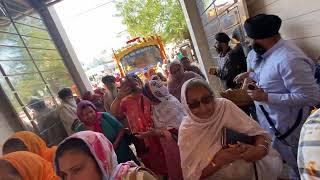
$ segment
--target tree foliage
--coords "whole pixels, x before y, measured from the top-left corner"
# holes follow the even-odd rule
[[[187,27],[182,10],[180,4],[178,0],[124,0],[120,1],[116,1],[116,5],[118,12],[117,16],[123,17],[123,22],[127,27],[128,32],[133,38],[138,36],[142,37],[150,35],[159,34],[163,39],[166,42],[180,41],[189,37],[189,33]]]

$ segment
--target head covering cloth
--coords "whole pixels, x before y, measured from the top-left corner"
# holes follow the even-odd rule
[[[8,141],[11,139],[17,139],[23,142],[29,152],[34,153],[40,156],[51,163],[53,163],[54,155],[57,147],[56,146],[50,147],[52,148],[47,147],[47,146],[44,140],[40,137],[34,133],[29,131],[20,131],[18,132],[17,132],[9,138],[8,138],[7,142]]]
[[[281,26],[282,21],[280,17],[275,15],[259,14],[255,16],[247,19],[244,24],[244,28],[248,36],[249,37],[253,39],[263,39],[271,37],[279,33],[279,30]]]
[[[152,95],[159,100],[160,103],[156,105],[153,105],[153,118],[154,124],[156,128],[171,127],[178,129],[179,129],[181,123],[186,113],[178,99],[169,93],[168,88],[163,85],[161,81],[157,80],[152,80],[147,83],[146,83],[145,87],[149,88]]]
[[[97,109],[93,103],[87,100],[83,100],[79,102],[77,106],[77,115],[81,122],[82,122],[88,127],[93,127],[93,129],[95,132],[99,132],[101,133],[103,132],[101,126],[100,127],[101,121],[101,114]],[[87,107],[91,107],[96,113],[96,119],[91,122],[83,121],[83,110]]]
[[[17,171],[22,178],[24,180],[57,180],[59,179],[56,175],[52,166],[52,164],[42,158],[38,155],[30,152],[24,151],[19,151],[11,153],[10,153],[0,158],[0,160],[3,160],[11,164]]]
[[[128,171],[128,165],[131,167],[137,166],[135,163],[130,161],[126,163],[122,164],[118,164],[116,155],[111,142],[102,134],[97,132],[89,131],[84,131],[73,134],[69,137],[62,142],[61,142],[59,146],[68,141],[72,139],[80,139],[86,144],[98,165],[101,171],[103,176],[103,180],[121,180],[123,176],[126,176]],[[57,172],[57,164],[55,164],[56,170]],[[54,161],[57,162],[59,161]]]
[[[212,91],[209,85],[206,81],[199,79],[191,79],[184,83],[181,92],[181,100],[182,106],[187,110],[187,115],[180,127],[178,144],[180,149],[181,163],[184,179],[187,180],[200,179],[203,169],[208,166],[217,152],[222,149],[221,141],[222,135],[222,129],[225,127],[232,127],[236,131],[252,136],[267,133],[263,130],[262,130],[256,122],[252,120],[235,105],[231,101],[221,98],[215,98],[213,107],[214,109],[213,114],[208,118],[200,118],[193,114],[188,105],[186,96],[187,90],[191,87],[199,87],[201,86],[207,88],[211,93]],[[237,122],[235,119],[237,116]]]

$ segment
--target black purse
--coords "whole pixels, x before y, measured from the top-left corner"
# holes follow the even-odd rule
[[[229,148],[229,145],[236,144],[239,142],[247,144],[254,145],[255,142],[254,137],[246,135],[247,134],[239,133],[230,129],[224,128],[223,127],[221,134],[222,132],[221,144],[223,149],[228,148]],[[255,180],[258,180],[258,173],[257,169],[256,164],[255,162],[252,162],[253,164],[255,176]]]
[[[228,145],[237,144],[237,142],[239,142],[247,144],[254,145],[255,142],[254,137],[246,135],[247,134],[239,133],[230,129],[224,128],[223,127],[222,133],[221,144],[223,148],[227,148],[230,146]]]

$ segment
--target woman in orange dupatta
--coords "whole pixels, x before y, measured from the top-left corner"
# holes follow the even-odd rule
[[[0,177],[6,179],[11,179],[34,180],[58,180],[58,175],[57,177],[51,164],[52,163],[50,163],[39,156],[33,153],[25,151],[17,151],[19,152],[14,152],[6,155],[0,158]]]
[[[44,159],[52,163],[53,163],[54,157],[55,152],[57,148],[56,146],[51,147],[51,148],[47,147],[47,146],[44,140],[40,137],[32,132],[26,131],[21,131],[16,133],[12,136],[4,143],[2,151],[4,155],[5,154],[6,154],[17,151],[28,151],[39,155],[40,156]]]

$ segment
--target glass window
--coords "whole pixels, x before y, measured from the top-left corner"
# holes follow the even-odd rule
[[[214,4],[213,4],[206,10],[205,14],[202,15],[206,17],[208,22],[217,17],[217,12]]]
[[[218,15],[220,15],[222,13],[237,1],[233,0],[215,0],[214,4],[215,4],[217,11]]]
[[[6,33],[1,33],[0,31],[0,46],[21,46],[22,48],[23,44],[19,36],[17,35],[10,34]]]
[[[51,39],[47,31],[43,29],[30,26],[21,24],[15,24],[17,28],[17,29],[21,35],[23,35],[28,36],[41,38],[46,39]]]
[[[18,15],[14,14],[17,12],[21,12],[28,13],[32,8],[28,2],[29,1],[23,0],[3,0],[3,2],[4,2],[6,6],[6,10],[9,12],[10,16],[14,17]]]
[[[41,48],[56,50],[55,46],[52,41],[53,40],[47,40],[43,39],[39,40],[39,38],[28,37],[24,36],[23,38],[22,36],[23,41],[25,42],[27,47],[32,48],[34,48],[43,49]]]
[[[224,14],[220,17],[221,25],[223,29],[227,29],[240,23],[239,15],[238,12],[237,8],[234,8],[233,10],[229,12]]]
[[[37,70],[33,62],[31,61],[1,61],[2,68],[3,68],[7,76],[8,75],[12,75],[28,73],[36,73],[37,71]]]
[[[31,60],[31,58],[28,53],[26,49],[24,48],[8,47],[0,47],[0,60]]]
[[[25,88],[25,89],[30,88],[28,89],[33,88],[30,86],[38,86],[40,84],[44,84],[40,75],[41,74],[35,73],[31,73],[33,74],[16,75],[9,76],[9,79],[12,84],[15,88],[20,88],[21,90]]]
[[[35,60],[46,60],[57,59],[61,59],[61,57],[59,53],[55,50],[38,49],[30,49],[30,52],[32,56]]]
[[[200,13],[200,15],[211,5],[214,0],[198,0],[197,3],[198,9]]]
[[[36,18],[31,16],[27,16],[20,13],[16,13],[18,14],[20,18],[13,19],[13,21],[18,23],[21,24],[27,25],[31,25],[35,27],[41,28],[42,29],[46,29],[46,28],[42,20],[43,19]]]
[[[15,98],[10,87],[7,83],[4,77],[4,76],[1,75],[0,78],[0,83],[1,87],[5,92],[10,101],[13,102],[14,105],[18,107],[19,105],[20,107],[20,105]]]
[[[66,87],[70,87],[74,84],[69,73],[64,70],[56,70],[58,71],[50,72],[42,72],[43,76],[48,84],[50,88],[54,94],[58,94],[56,93],[61,89]]]
[[[213,36],[220,31],[220,22],[218,18],[215,18],[215,19],[209,22],[204,28],[205,32],[208,37],[211,36]]]
[[[16,87],[18,93],[23,103],[26,105],[31,104],[29,103],[33,100],[31,99],[37,98],[50,97],[51,99],[51,95],[48,89],[48,87],[42,84],[37,84],[37,82],[30,82],[31,85],[27,86],[29,88],[27,89],[24,87],[20,86]]]
[[[1,13],[0,16],[0,31],[3,32],[7,32],[17,34],[17,33],[14,27],[11,22],[7,17],[1,16]]]
[[[58,119],[56,111],[59,101],[56,100],[58,91],[62,88],[67,87],[74,87],[74,83],[63,62],[61,57],[54,44],[40,15],[32,9],[27,0],[0,0],[0,84],[14,108],[27,130],[32,130],[35,126],[41,133],[51,131],[52,126]]]
[[[44,61],[38,60],[40,61],[35,61],[38,66],[41,72],[42,71],[53,71],[61,69],[60,70],[66,69],[64,63],[63,64],[62,60],[42,60]]]

